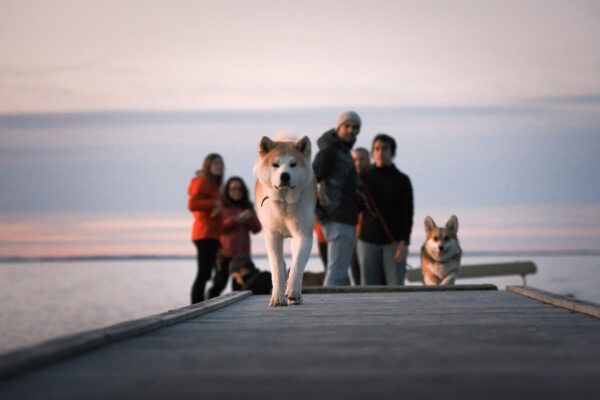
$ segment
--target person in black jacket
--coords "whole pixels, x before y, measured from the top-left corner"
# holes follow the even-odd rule
[[[361,190],[367,202],[368,211],[364,212],[361,225],[357,250],[361,273],[361,281],[363,285],[378,285],[385,281],[388,285],[403,285],[414,212],[413,191],[409,177],[397,169],[392,160],[396,152],[396,141],[387,134],[377,134],[373,140],[371,153],[374,161],[373,167],[361,176],[362,182]]]
[[[357,222],[359,209],[359,201],[357,189],[357,178],[352,157],[350,152],[355,142],[361,126],[361,120],[357,113],[350,110],[341,114],[337,122],[336,128],[325,132],[317,141],[319,149],[313,162],[313,167],[318,185],[318,200],[316,214],[322,226],[328,244],[327,253],[327,265],[324,286],[333,286],[350,285],[348,271],[356,238],[355,226]]]
[[[229,271],[233,280],[237,283],[237,287],[234,287],[234,290],[250,290],[255,295],[263,295],[270,294],[272,290],[272,278],[270,272],[258,270],[250,258],[246,256],[239,256],[231,259],[229,266]]]

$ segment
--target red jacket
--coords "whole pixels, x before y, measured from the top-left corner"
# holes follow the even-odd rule
[[[192,230],[192,240],[209,239],[219,239],[222,229],[222,212],[213,216],[210,216],[217,203],[221,198],[218,187],[213,182],[206,178],[202,177],[196,177],[191,180],[188,190],[188,208],[192,213],[194,217],[194,222]]]
[[[257,233],[262,229],[261,225],[254,210],[251,218],[243,222],[237,221],[237,217],[245,210],[234,205],[225,205],[222,213],[223,221],[223,230],[220,238],[222,249],[222,256],[231,258],[244,255],[250,255],[250,232]]]

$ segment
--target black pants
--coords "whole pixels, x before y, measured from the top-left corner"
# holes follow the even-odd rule
[[[213,298],[219,296],[226,286],[229,278],[229,264],[232,258],[226,257],[220,257],[218,263],[217,263],[213,280],[213,286],[209,290],[209,298]]]
[[[327,272],[328,256],[327,252],[328,250],[328,246],[327,242],[321,243],[319,241],[318,246],[318,250],[324,266],[324,271]]]
[[[219,247],[219,241],[216,239],[202,239],[193,241],[197,249],[197,275],[192,287],[191,298],[191,302],[194,303],[200,302],[204,300],[204,294],[206,283],[210,278],[215,265]]]
[[[361,286],[360,270],[358,258],[357,254],[357,250],[356,246],[355,246],[353,251],[351,265],[351,272],[354,280],[354,284],[357,286]]]

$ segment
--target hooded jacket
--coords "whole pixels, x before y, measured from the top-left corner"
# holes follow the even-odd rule
[[[359,202],[357,190],[357,177],[350,151],[353,144],[344,141],[338,137],[335,130],[331,129],[323,134],[317,141],[319,149],[313,162],[313,167],[317,181],[320,185],[320,190],[329,198],[329,204],[317,204],[317,217],[322,223],[335,222],[356,225],[359,211]]]

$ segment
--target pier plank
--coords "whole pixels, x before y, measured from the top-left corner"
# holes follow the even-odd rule
[[[337,293],[305,294],[305,305],[290,307],[268,308],[268,296],[252,296],[219,310],[140,336],[105,346],[99,349],[0,383],[0,399],[46,398],[127,399],[191,398],[222,399],[246,398],[275,399],[355,399],[372,397],[377,399],[420,398],[504,399],[509,398],[600,398],[600,320],[554,307],[514,293],[490,290],[462,291]]]

